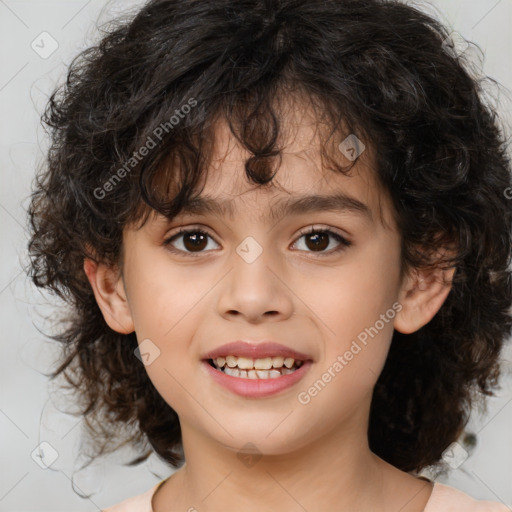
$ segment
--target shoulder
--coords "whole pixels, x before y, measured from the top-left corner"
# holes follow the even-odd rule
[[[424,512],[510,512],[509,508],[503,504],[498,502],[477,500],[457,489],[446,485],[435,482],[432,493]]]
[[[156,490],[163,482],[160,482],[144,493],[134,496],[108,508],[102,510],[101,512],[153,512],[151,504],[152,498]]]

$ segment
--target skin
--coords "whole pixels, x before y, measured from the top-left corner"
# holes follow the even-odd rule
[[[288,140],[273,186],[259,189],[245,179],[244,163],[249,154],[236,143],[224,123],[217,124],[215,150],[202,195],[233,200],[236,215],[179,216],[171,222],[156,215],[140,229],[127,225],[123,235],[124,255],[122,270],[86,259],[84,267],[108,326],[121,333],[136,332],[139,343],[148,338],[160,349],[160,355],[145,368],[156,389],[180,417],[186,464],[162,485],[153,497],[153,510],[247,511],[278,510],[287,512],[336,510],[353,512],[373,510],[410,512],[423,510],[431,494],[432,484],[392,467],[370,451],[367,436],[369,410],[373,388],[385,362],[394,329],[411,334],[430,321],[449,294],[453,272],[413,270],[400,279],[400,235],[393,220],[391,200],[373,180],[370,146],[357,160],[350,177],[321,168],[318,133],[313,114],[306,109],[286,117]],[[297,384],[274,396],[256,399],[242,398],[220,387],[202,370],[201,354],[236,339],[257,341],[273,340],[310,355],[314,362],[308,374]],[[321,211],[265,221],[265,215],[278,200],[310,193],[326,194],[338,189],[364,202],[372,210],[372,219],[354,213]],[[298,394],[308,389],[350,346],[359,333],[376,322],[396,302],[402,308],[307,405],[298,402]],[[171,252],[164,242],[181,227],[206,229],[211,237],[197,257]],[[312,226],[337,232],[353,245],[321,257],[340,245],[333,236],[321,250],[298,231]],[[262,247],[263,253],[250,265],[236,253],[236,248],[249,235]],[[248,467],[236,455],[250,441],[262,457]],[[174,241],[174,249],[194,250],[183,236]]]

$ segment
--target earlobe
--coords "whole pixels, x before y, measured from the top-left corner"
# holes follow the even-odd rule
[[[409,334],[415,332],[428,323],[434,317],[441,307],[446,299],[451,289],[455,267],[445,270],[439,269],[424,271],[416,271],[404,280],[404,285],[401,289],[399,299],[402,308],[395,318],[394,324],[394,328],[398,331],[404,334]]]
[[[134,332],[134,325],[125,290],[123,280],[117,269],[102,263],[98,263],[91,259],[85,258],[83,267],[93,291],[98,305],[102,312],[105,320],[109,327],[115,331],[122,334],[129,334]]]

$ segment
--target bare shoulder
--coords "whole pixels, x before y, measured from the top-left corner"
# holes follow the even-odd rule
[[[510,509],[502,503],[484,500],[477,500],[465,493],[453,487],[436,482],[434,488],[432,495],[424,512],[510,512]]]

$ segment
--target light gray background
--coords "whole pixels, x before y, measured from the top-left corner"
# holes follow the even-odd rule
[[[45,339],[35,326],[44,330],[49,325],[45,318],[55,319],[59,308],[47,304],[48,299],[32,286],[21,269],[26,262],[26,210],[35,168],[43,161],[47,140],[39,122],[39,116],[51,91],[62,79],[73,56],[97,38],[96,23],[106,21],[117,13],[142,3],[137,1],[73,0],[38,1],[34,0],[0,0],[0,46],[1,56],[0,79],[0,221],[1,237],[0,304],[2,347],[3,356],[0,360],[0,441],[1,445],[0,512],[27,511],[94,511],[145,491],[172,472],[153,455],[147,464],[132,468],[121,466],[132,453],[127,451],[105,459],[86,471],[75,473],[74,481],[80,492],[93,494],[90,499],[82,499],[73,492],[70,478],[83,460],[78,458],[82,423],[80,419],[62,413],[57,394],[50,395],[48,380],[43,374],[50,371],[56,356],[56,347]],[[487,414],[474,414],[471,424],[472,430],[478,433],[478,444],[473,454],[446,478],[440,479],[478,498],[502,501],[512,507],[512,354],[509,346],[504,355],[506,362],[502,388],[497,397],[489,400]],[[485,55],[482,70],[510,90],[512,83],[512,0],[457,0],[426,2],[419,0],[413,4],[439,17],[454,30],[481,47]],[[50,443],[59,456],[49,469],[42,469],[30,456],[42,440]],[[47,31],[59,46],[49,57],[43,58],[31,48],[32,41],[46,37],[45,50],[51,49],[49,37],[39,35]],[[499,97],[500,108],[509,127],[511,123],[511,98],[502,92]]]

